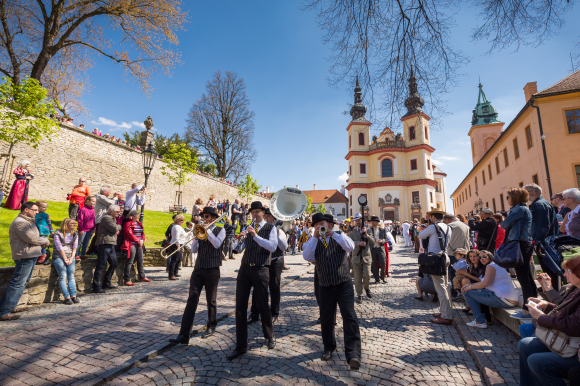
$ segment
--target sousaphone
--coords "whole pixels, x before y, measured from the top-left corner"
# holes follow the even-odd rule
[[[278,229],[282,228],[285,233],[291,228],[291,222],[299,217],[305,211],[307,204],[307,197],[301,190],[293,188],[285,188],[276,192],[271,198],[269,208],[272,214],[277,220],[282,221],[282,225],[278,225]]]

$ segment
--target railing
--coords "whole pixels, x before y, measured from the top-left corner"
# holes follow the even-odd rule
[[[396,141],[387,141],[378,143],[374,143],[369,146],[369,150],[372,150],[380,148],[396,148],[405,147],[405,141],[403,140],[398,140],[400,141],[394,140]]]
[[[415,203],[411,204],[411,209],[421,209],[421,204],[419,203]]]

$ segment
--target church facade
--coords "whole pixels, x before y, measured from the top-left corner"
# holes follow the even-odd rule
[[[348,162],[347,194],[351,217],[362,210],[357,199],[362,195],[366,196],[368,204],[364,209],[364,217],[368,218],[373,215],[385,220],[400,221],[419,219],[425,216],[427,211],[437,207],[447,212],[445,197],[447,193],[445,183],[446,174],[432,163],[432,155],[435,150],[430,144],[429,117],[422,110],[424,102],[418,92],[416,80],[412,67],[409,81],[409,96],[404,103],[408,111],[401,119],[401,133],[397,134],[388,127],[384,128],[379,136],[371,136],[371,123],[365,117],[366,107],[362,102],[362,91],[357,78],[354,94],[354,103],[350,112],[352,119],[346,130],[348,135],[348,152],[345,158]]]

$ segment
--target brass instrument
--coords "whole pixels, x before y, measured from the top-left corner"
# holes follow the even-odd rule
[[[327,233],[327,228],[325,226],[321,226],[319,229],[320,238],[321,237],[325,237],[326,231]]]
[[[222,221],[228,215],[224,213],[224,214],[209,224],[198,224],[194,225],[193,229],[187,232],[185,236],[185,241],[180,244],[185,245],[192,241],[195,238],[199,240],[207,240],[207,230],[213,225]],[[168,259],[170,257],[179,250],[179,248],[167,255],[167,251],[172,248],[175,244],[180,242],[181,239],[178,239],[161,250],[160,254],[164,259]]]

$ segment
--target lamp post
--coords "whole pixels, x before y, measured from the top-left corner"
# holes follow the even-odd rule
[[[150,175],[156,160],[158,154],[154,151],[152,143],[149,143],[147,149],[142,151],[143,165],[144,172],[145,176],[144,188],[148,187],[147,186],[148,179]],[[143,223],[144,211],[144,202],[141,207],[140,222]]]
[[[362,195],[358,197],[358,202],[361,206],[361,213],[363,221],[363,227],[364,225],[365,218],[364,213],[364,207],[368,205],[367,197],[363,195]]]

